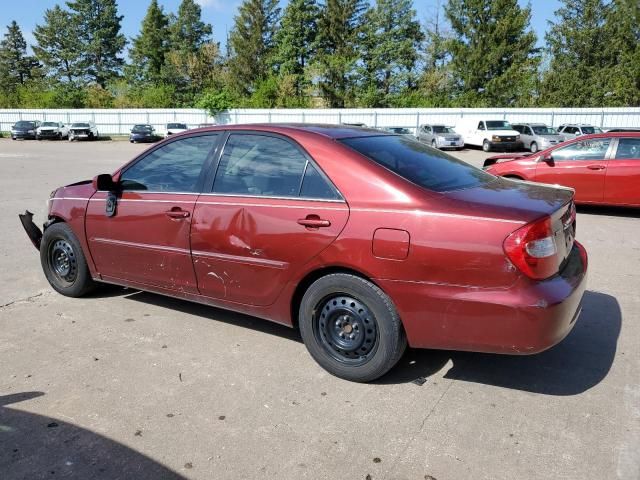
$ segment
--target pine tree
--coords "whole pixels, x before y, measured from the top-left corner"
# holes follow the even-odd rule
[[[193,0],[182,0],[178,10],[178,17],[172,17],[170,26],[171,40],[171,50],[186,53],[191,53],[195,54],[205,43],[209,42],[212,32],[212,26],[201,21],[201,7]]]
[[[83,77],[84,73],[81,62],[82,47],[79,40],[78,27],[74,17],[57,5],[52,9],[46,10],[43,24],[35,27],[34,34],[37,44],[32,47],[37,58],[46,68],[51,76],[58,81],[66,81],[73,84]]]
[[[280,23],[280,27],[275,36],[274,61],[278,68],[280,76],[287,79],[287,83],[291,87],[286,91],[298,98],[300,102],[310,84],[306,74],[313,55],[317,30],[318,7],[315,0],[291,0],[285,9]]]
[[[558,21],[552,24],[546,36],[547,47],[551,60],[542,84],[541,92],[543,104],[565,107],[589,107],[602,105],[598,98],[598,91],[602,89],[603,68],[606,63],[606,51],[609,40],[604,20],[610,15],[610,6],[602,0],[563,0],[564,5],[555,12]]]
[[[126,39],[120,31],[123,16],[118,15],[116,0],[75,0],[66,2],[78,26],[78,37],[83,46],[82,59],[82,66],[85,70],[86,76],[88,80],[96,83],[104,88],[108,81],[118,76],[124,64],[124,59],[120,56],[126,44]]]
[[[413,8],[412,0],[377,0],[375,7],[370,8],[366,14],[366,27],[364,31],[363,67],[365,94],[365,105],[370,106],[389,106],[392,97],[396,96],[406,89],[410,89],[415,86],[416,70],[418,59],[418,50],[424,38],[420,25],[416,18],[416,12]]]
[[[535,89],[537,70],[539,59],[536,47],[536,37],[529,27],[531,14],[530,7],[521,8],[516,0],[450,0],[445,7],[445,13],[455,35],[448,43],[452,58],[451,63],[452,74],[456,80],[457,102],[463,106],[482,106],[501,107],[527,105],[531,100]]]
[[[317,73],[319,90],[328,106],[334,108],[341,108],[353,103],[356,92],[356,64],[359,57],[359,43],[364,19],[363,15],[367,6],[366,0],[326,0],[325,4],[321,6],[318,22],[318,28],[315,69]]]
[[[32,77],[32,72],[38,65],[34,58],[27,55],[27,44],[16,21],[12,21],[7,27],[7,31],[0,43],[0,89],[4,92],[11,91],[18,86],[23,84]]]
[[[129,53],[132,63],[126,67],[127,76],[135,82],[138,81],[156,83],[160,81],[166,55],[169,49],[168,34],[168,18],[164,13],[162,7],[158,5],[157,0],[152,0],[142,23],[140,34],[132,40],[132,47]]]
[[[280,13],[277,0],[244,0],[234,20],[234,26],[229,37],[231,55],[228,61],[230,76],[234,81],[233,88],[243,95],[249,95],[256,90],[258,83],[272,74],[272,58],[274,43],[274,38]]]

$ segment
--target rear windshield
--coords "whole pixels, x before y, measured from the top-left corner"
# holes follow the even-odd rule
[[[89,124],[87,123],[74,123],[72,126],[72,128],[89,128]]]
[[[535,134],[540,135],[555,135],[558,133],[557,132],[554,128],[545,126],[532,126],[532,128]]]
[[[420,186],[436,192],[442,192],[478,186],[492,182],[496,177],[438,150],[433,149],[407,136],[384,135],[386,136],[371,136],[341,139],[341,142],[363,155],[410,181]]]
[[[443,126],[439,126],[435,125],[437,126],[433,126],[433,132],[436,133],[454,133],[453,129],[449,127]]]
[[[20,128],[33,128],[35,127],[35,123],[34,122],[24,121],[20,121],[15,124],[15,127]]]
[[[488,130],[511,130],[512,128],[509,122],[507,121],[486,121],[486,126]]]
[[[182,129],[186,130],[187,128],[186,124],[180,123],[170,123],[166,125],[168,129]]]

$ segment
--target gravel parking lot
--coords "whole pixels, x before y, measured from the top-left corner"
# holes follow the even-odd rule
[[[82,479],[261,478],[294,479],[639,479],[640,471],[640,211],[579,208],[577,236],[590,253],[590,277],[582,314],[572,333],[559,346],[537,356],[519,357],[435,351],[408,351],[398,367],[374,385],[353,384],[328,375],[310,358],[296,331],[250,317],[139,292],[111,287],[87,299],[68,299],[53,292],[44,279],[37,254],[16,218],[26,207],[43,223],[46,199],[55,187],[109,172],[148,146],[119,141],[80,143],[0,140],[0,230],[4,237],[0,249],[0,475],[3,479],[66,478]],[[477,150],[453,153],[468,162],[480,166],[485,153]]]

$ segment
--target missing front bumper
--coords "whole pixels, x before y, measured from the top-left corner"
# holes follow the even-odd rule
[[[33,214],[27,210],[26,210],[24,214],[20,214],[18,215],[24,229],[35,248],[39,250],[43,234],[41,230],[33,221]]]

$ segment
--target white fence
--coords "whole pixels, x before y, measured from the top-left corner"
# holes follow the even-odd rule
[[[299,123],[363,123],[371,127],[403,127],[415,130],[420,124],[431,123],[453,125],[462,117],[505,119],[511,122],[535,122],[555,126],[565,123],[586,123],[604,128],[625,127],[640,128],[640,108],[544,108],[510,109],[491,108],[481,109],[455,109],[451,108],[433,109],[236,109],[211,117],[205,111],[198,109],[82,109],[78,110],[42,109],[0,110],[0,131],[8,131],[17,120],[59,121],[67,124],[84,121],[94,121],[100,133],[104,135],[127,134],[132,125],[139,123],[151,124],[161,132],[169,122],[184,122],[191,128],[202,124],[269,123],[294,122]]]

